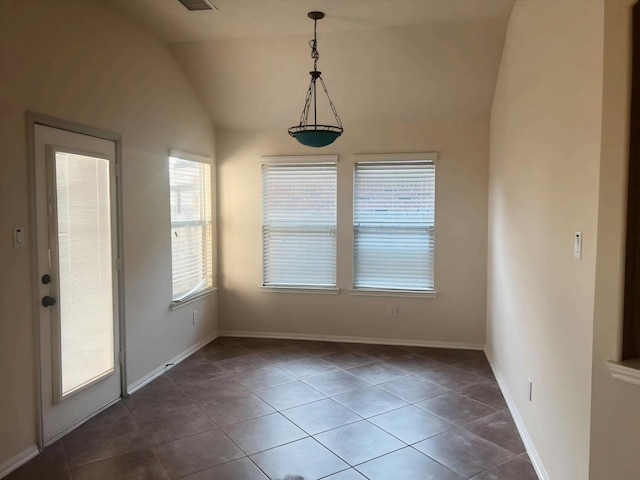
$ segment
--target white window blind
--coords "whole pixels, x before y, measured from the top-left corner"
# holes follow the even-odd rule
[[[308,157],[306,162],[263,160],[262,168],[263,236],[263,285],[276,287],[331,288],[336,286],[336,161],[311,161],[312,157]]]
[[[354,289],[374,289],[434,292],[435,184],[435,166],[433,161],[378,161],[374,162],[357,162],[355,166],[354,201]]]
[[[181,302],[213,287],[213,251],[211,175],[211,166],[207,163],[178,157],[176,153],[172,153],[169,159],[172,257],[172,278],[173,302]]]
[[[113,315],[112,224],[110,169],[110,160],[59,151],[55,153],[55,189],[57,221],[56,227],[57,235],[55,239],[58,263],[60,328],[59,333],[61,394],[66,395],[88,384],[114,369],[114,319]]]

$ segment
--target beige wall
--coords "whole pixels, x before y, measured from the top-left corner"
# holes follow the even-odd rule
[[[301,146],[287,135],[286,130],[262,131],[217,130],[220,263],[220,330],[251,331],[271,333],[368,337],[412,341],[446,342],[479,346],[484,344],[485,319],[488,135],[488,119],[443,124],[420,124],[360,127],[347,125],[345,135],[321,151]],[[394,153],[438,151],[436,198],[436,254],[435,273],[438,299],[352,296],[352,173],[355,153]],[[341,292],[337,295],[322,295],[261,292],[261,211],[260,156],[309,154],[339,154],[338,173],[338,259],[337,282]],[[390,305],[398,305],[397,318],[388,318],[387,312]]]
[[[491,116],[490,155],[487,353],[505,385],[537,451],[534,460],[541,460],[551,480],[583,480],[588,478],[594,291],[595,283],[602,98],[604,1],[551,1],[521,1],[516,4],[508,28]],[[575,231],[583,231],[583,260],[573,259],[573,237]],[[533,402],[528,401],[528,378],[533,380]]]
[[[637,478],[640,470],[640,457],[637,452],[640,441],[640,387],[613,379],[605,365],[606,360],[620,360],[622,312],[626,210],[626,190],[629,128],[631,28],[631,6],[636,0],[622,0],[613,2],[605,2],[605,38],[602,146],[599,199],[599,210],[594,329],[590,478],[594,480],[631,480]]]
[[[212,155],[214,147],[213,130],[208,117],[168,50],[139,27],[88,1],[36,1],[0,0],[0,205],[0,303],[2,310],[0,321],[0,464],[36,442],[34,339],[29,248],[12,249],[12,230],[14,226],[29,227],[29,186],[25,111],[29,110],[121,133],[123,140],[124,238],[128,371],[130,384],[216,330],[216,301],[213,295],[195,305],[202,321],[194,327],[191,321],[191,308],[170,312],[171,287],[167,152],[171,148]],[[27,240],[33,235],[27,228]]]

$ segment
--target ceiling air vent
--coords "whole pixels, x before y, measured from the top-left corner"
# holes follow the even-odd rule
[[[185,6],[188,10],[193,11],[214,10],[218,10],[216,6],[208,0],[179,0],[179,2]]]

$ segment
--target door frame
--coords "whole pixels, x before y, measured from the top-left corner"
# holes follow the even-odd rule
[[[35,132],[36,125],[44,126],[114,142],[115,146],[115,162],[116,196],[115,200],[117,233],[116,238],[118,293],[119,334],[120,346],[119,359],[121,377],[120,388],[120,398],[127,395],[126,359],[125,300],[124,293],[123,216],[123,203],[121,163],[122,157],[122,139],[120,134],[74,122],[65,120],[27,110],[26,114],[27,124],[27,146],[29,185],[29,206],[31,235],[29,244],[32,262],[31,268],[32,284],[32,302],[34,337],[34,358],[36,369],[35,387],[36,395],[36,412],[38,436],[37,442],[39,451],[44,449],[41,360],[40,311],[38,246],[36,190],[36,165]],[[85,418],[73,425],[73,429],[89,419]],[[109,406],[101,406],[97,413]],[[40,235],[48,235],[48,232],[40,232]]]

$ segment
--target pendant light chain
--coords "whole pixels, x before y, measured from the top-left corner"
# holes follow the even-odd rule
[[[313,92],[313,86],[314,80],[313,82],[313,78],[308,89],[303,110],[301,114],[299,126],[303,126],[308,124],[308,117],[310,109],[311,103],[311,99]]]
[[[317,49],[317,20],[314,20],[314,36],[313,40],[310,41],[310,45],[312,50],[311,55],[311,57],[314,61],[314,71],[317,71],[317,63],[319,59],[319,53]]]
[[[336,120],[338,126],[342,128],[342,124],[341,120],[333,103],[330,97],[326,86],[324,80],[320,77],[319,76],[320,81],[325,93],[326,94],[329,101],[329,104]]]
[[[319,59],[319,53],[317,49],[317,20],[314,20],[314,38],[311,42],[312,53],[311,56],[314,60],[314,71],[317,71],[317,63]],[[330,106],[336,120],[338,126],[342,128],[342,123],[335,107],[330,97],[325,83],[321,76],[318,76],[324,91],[327,96]],[[315,81],[315,79],[312,80]],[[311,92],[311,86],[310,89]]]

